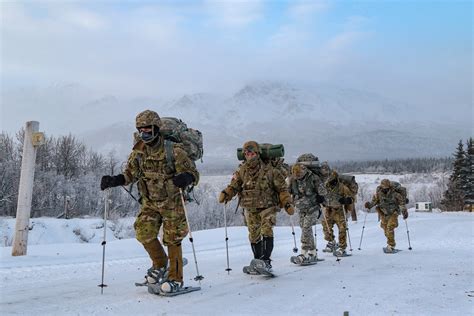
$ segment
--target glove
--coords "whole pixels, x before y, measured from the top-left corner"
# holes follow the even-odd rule
[[[225,191],[221,191],[223,192],[220,192],[219,199],[218,198],[219,203],[226,203],[231,199],[228,199],[228,196],[226,192]]]
[[[371,207],[370,202],[366,201],[368,202],[365,202],[364,207],[368,209],[372,208]]]
[[[191,173],[185,172],[184,173],[180,173],[176,175],[172,178],[173,183],[175,186],[180,188],[183,189],[194,182],[194,177]]]
[[[406,197],[405,204],[408,204],[409,203],[409,199],[407,198]]]
[[[338,200],[339,202],[339,203],[344,205],[348,205],[352,203],[352,198],[350,197],[342,197]]]
[[[101,181],[100,186],[101,190],[104,190],[108,188],[123,185],[125,184],[125,178],[123,174],[120,174],[116,176],[112,176],[106,175],[101,178]]]
[[[404,218],[404,220],[408,218],[408,211],[406,210],[402,210],[403,220]]]
[[[325,197],[321,195],[317,195],[316,197],[316,201],[318,204],[322,204],[325,200]]]
[[[294,206],[288,203],[285,207],[285,211],[290,215],[293,215],[295,212]]]

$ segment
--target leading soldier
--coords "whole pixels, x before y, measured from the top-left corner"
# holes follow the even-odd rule
[[[152,266],[148,271],[146,279],[149,283],[161,283],[160,289],[164,292],[178,292],[183,286],[183,263],[181,243],[189,231],[181,198],[180,190],[192,184],[196,185],[200,179],[194,163],[180,144],[172,144],[172,152],[168,152],[165,148],[165,140],[160,134],[161,119],[155,111],[146,110],[138,114],[136,118],[136,126],[140,138],[134,146],[123,173],[115,176],[104,175],[101,180],[101,190],[108,188],[138,182],[138,189],[141,196],[141,207],[134,224],[137,240],[142,244],[152,260]],[[162,224],[164,233],[162,242],[168,247],[168,258],[157,236]],[[168,263],[169,259],[169,273],[166,279]],[[174,163],[168,161],[172,155]]]

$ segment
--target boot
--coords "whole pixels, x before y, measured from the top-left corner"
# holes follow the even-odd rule
[[[181,283],[183,282],[183,266],[182,251],[181,244],[177,245],[169,245],[168,247],[169,261],[170,262],[169,269],[169,273],[168,280],[173,281],[175,281]]]
[[[262,240],[260,240],[256,243],[251,243],[251,247],[254,255],[254,259],[260,259],[262,256]]]
[[[329,241],[326,246],[324,250],[323,248],[323,252],[330,252],[328,253],[334,252],[334,251],[336,247],[336,245],[334,241]]]
[[[311,250],[308,250],[306,256],[310,261],[317,260],[317,253],[315,249]]]
[[[166,280],[167,278],[167,266],[160,268],[157,269],[152,267],[148,269],[147,274],[145,277],[145,283],[148,284],[159,284]]]
[[[271,259],[270,259],[274,244],[274,238],[272,237],[263,237],[263,252],[262,259],[265,263],[265,266],[266,270],[271,271],[272,267],[271,263]]]
[[[183,287],[184,282],[179,282],[172,280],[170,280],[163,283],[162,284],[160,288],[162,292],[168,293],[172,293],[179,292]]]
[[[346,253],[345,249],[343,249],[339,247],[338,249],[337,247],[337,251],[336,249],[333,254],[335,255],[333,256],[339,257],[346,256],[347,253]]]

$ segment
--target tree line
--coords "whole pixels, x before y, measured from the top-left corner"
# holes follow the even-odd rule
[[[101,176],[105,174],[113,174],[120,171],[119,161],[112,152],[105,156],[88,148],[75,137],[70,134],[65,136],[55,137],[46,137],[45,144],[37,148],[32,204],[32,217],[48,216],[59,217],[75,217],[87,215],[95,216],[102,214],[104,205],[103,195],[100,191],[99,186]],[[13,137],[3,131],[0,135],[0,216],[15,216],[17,203],[24,135],[24,130],[20,130]],[[115,207],[111,211],[112,216],[124,216],[137,209],[134,201],[130,199],[125,191],[112,190]]]

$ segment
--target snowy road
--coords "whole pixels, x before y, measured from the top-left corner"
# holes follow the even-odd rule
[[[250,252],[244,227],[229,228],[230,265],[233,270],[227,275],[223,229],[195,232],[194,237],[200,272],[205,278],[202,282],[202,291],[172,298],[159,297],[147,293],[146,288],[136,288],[133,283],[142,279],[149,261],[141,247],[135,240],[119,240],[107,243],[105,284],[109,285],[101,296],[99,287],[101,272],[102,247],[98,244],[55,244],[30,246],[27,257],[10,257],[11,247],[1,248],[0,281],[0,314],[5,315],[134,315],[221,315],[225,314],[238,315],[342,315],[345,310],[352,315],[474,315],[474,214],[460,213],[432,214],[410,213],[409,224],[413,250],[409,252],[405,225],[402,220],[396,232],[397,247],[404,250],[397,255],[384,255],[381,248],[385,245],[385,238],[374,213],[368,216],[361,252],[357,250],[363,222],[349,224],[354,256],[337,261],[335,257],[320,252],[320,257],[327,259],[315,266],[303,267],[295,266],[289,262],[293,241],[290,228],[280,227],[276,229],[276,246],[273,256],[276,279],[244,275],[240,268],[250,260]],[[185,256],[191,261],[185,269],[185,282],[189,285],[196,284],[192,279],[196,274],[190,244],[185,241]],[[318,225],[318,244],[321,249],[323,241],[321,229]]]

